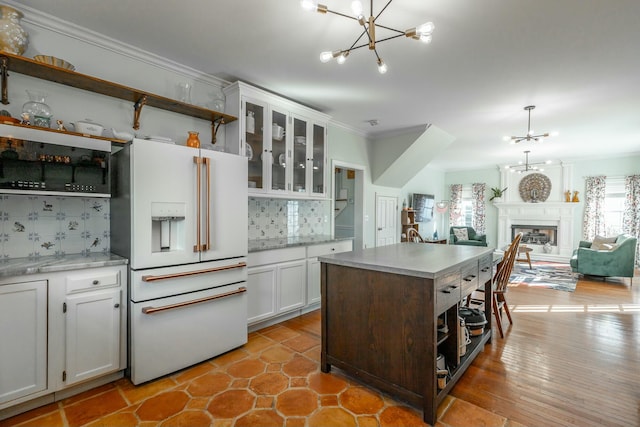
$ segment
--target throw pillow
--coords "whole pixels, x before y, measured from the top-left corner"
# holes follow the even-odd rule
[[[458,240],[468,240],[468,233],[466,228],[453,228],[454,234]]]
[[[591,249],[598,250],[606,249],[602,245],[604,244],[614,244],[616,243],[617,237],[605,237],[597,235],[596,236],[592,242]]]
[[[615,249],[619,245],[615,244],[604,243],[601,245],[602,249],[601,250],[611,251]]]

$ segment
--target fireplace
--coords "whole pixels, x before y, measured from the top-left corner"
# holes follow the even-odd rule
[[[513,239],[517,233],[522,232],[523,234],[521,241],[521,244],[536,245],[544,245],[548,243],[552,246],[557,246],[557,226],[543,225],[531,225],[511,224],[511,238]]]

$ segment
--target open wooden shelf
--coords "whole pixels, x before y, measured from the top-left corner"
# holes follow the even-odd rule
[[[235,121],[236,117],[197,106],[181,102],[168,98],[83,74],[73,71],[43,63],[21,56],[15,55],[5,52],[0,52],[0,67],[2,78],[2,97],[1,102],[5,105],[9,103],[7,87],[8,81],[8,71],[14,71],[18,73],[108,96],[133,102],[137,115],[144,104],[157,108],[209,121],[213,124],[225,124]],[[134,116],[134,129],[136,129],[137,116]]]

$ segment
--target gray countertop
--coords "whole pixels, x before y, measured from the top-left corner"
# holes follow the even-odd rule
[[[425,278],[436,278],[465,262],[493,253],[494,249],[489,247],[416,243],[400,243],[396,244],[318,257],[321,262],[338,265]]]
[[[267,250],[278,249],[299,246],[306,246],[316,244],[329,243],[344,240],[353,240],[353,238],[338,238],[325,235],[319,235],[315,236],[307,236],[283,238],[262,239],[248,240],[248,253]]]
[[[79,254],[60,257],[39,257],[38,259],[22,258],[9,259],[0,261],[0,277],[8,277],[29,274],[33,274],[101,267],[106,266],[125,265],[128,263],[128,259],[112,254],[94,254],[87,256]]]

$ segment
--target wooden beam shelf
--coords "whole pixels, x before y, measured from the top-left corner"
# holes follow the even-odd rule
[[[62,68],[39,62],[32,59],[4,52],[0,52],[1,104],[9,104],[7,85],[8,85],[9,70],[22,74],[108,96],[132,102],[134,106],[134,112],[133,129],[139,129],[139,118],[141,109],[145,105],[209,121],[212,123],[212,139],[215,144],[215,134],[220,125],[236,121],[236,117],[194,105],[185,103],[158,95],[125,86]]]

